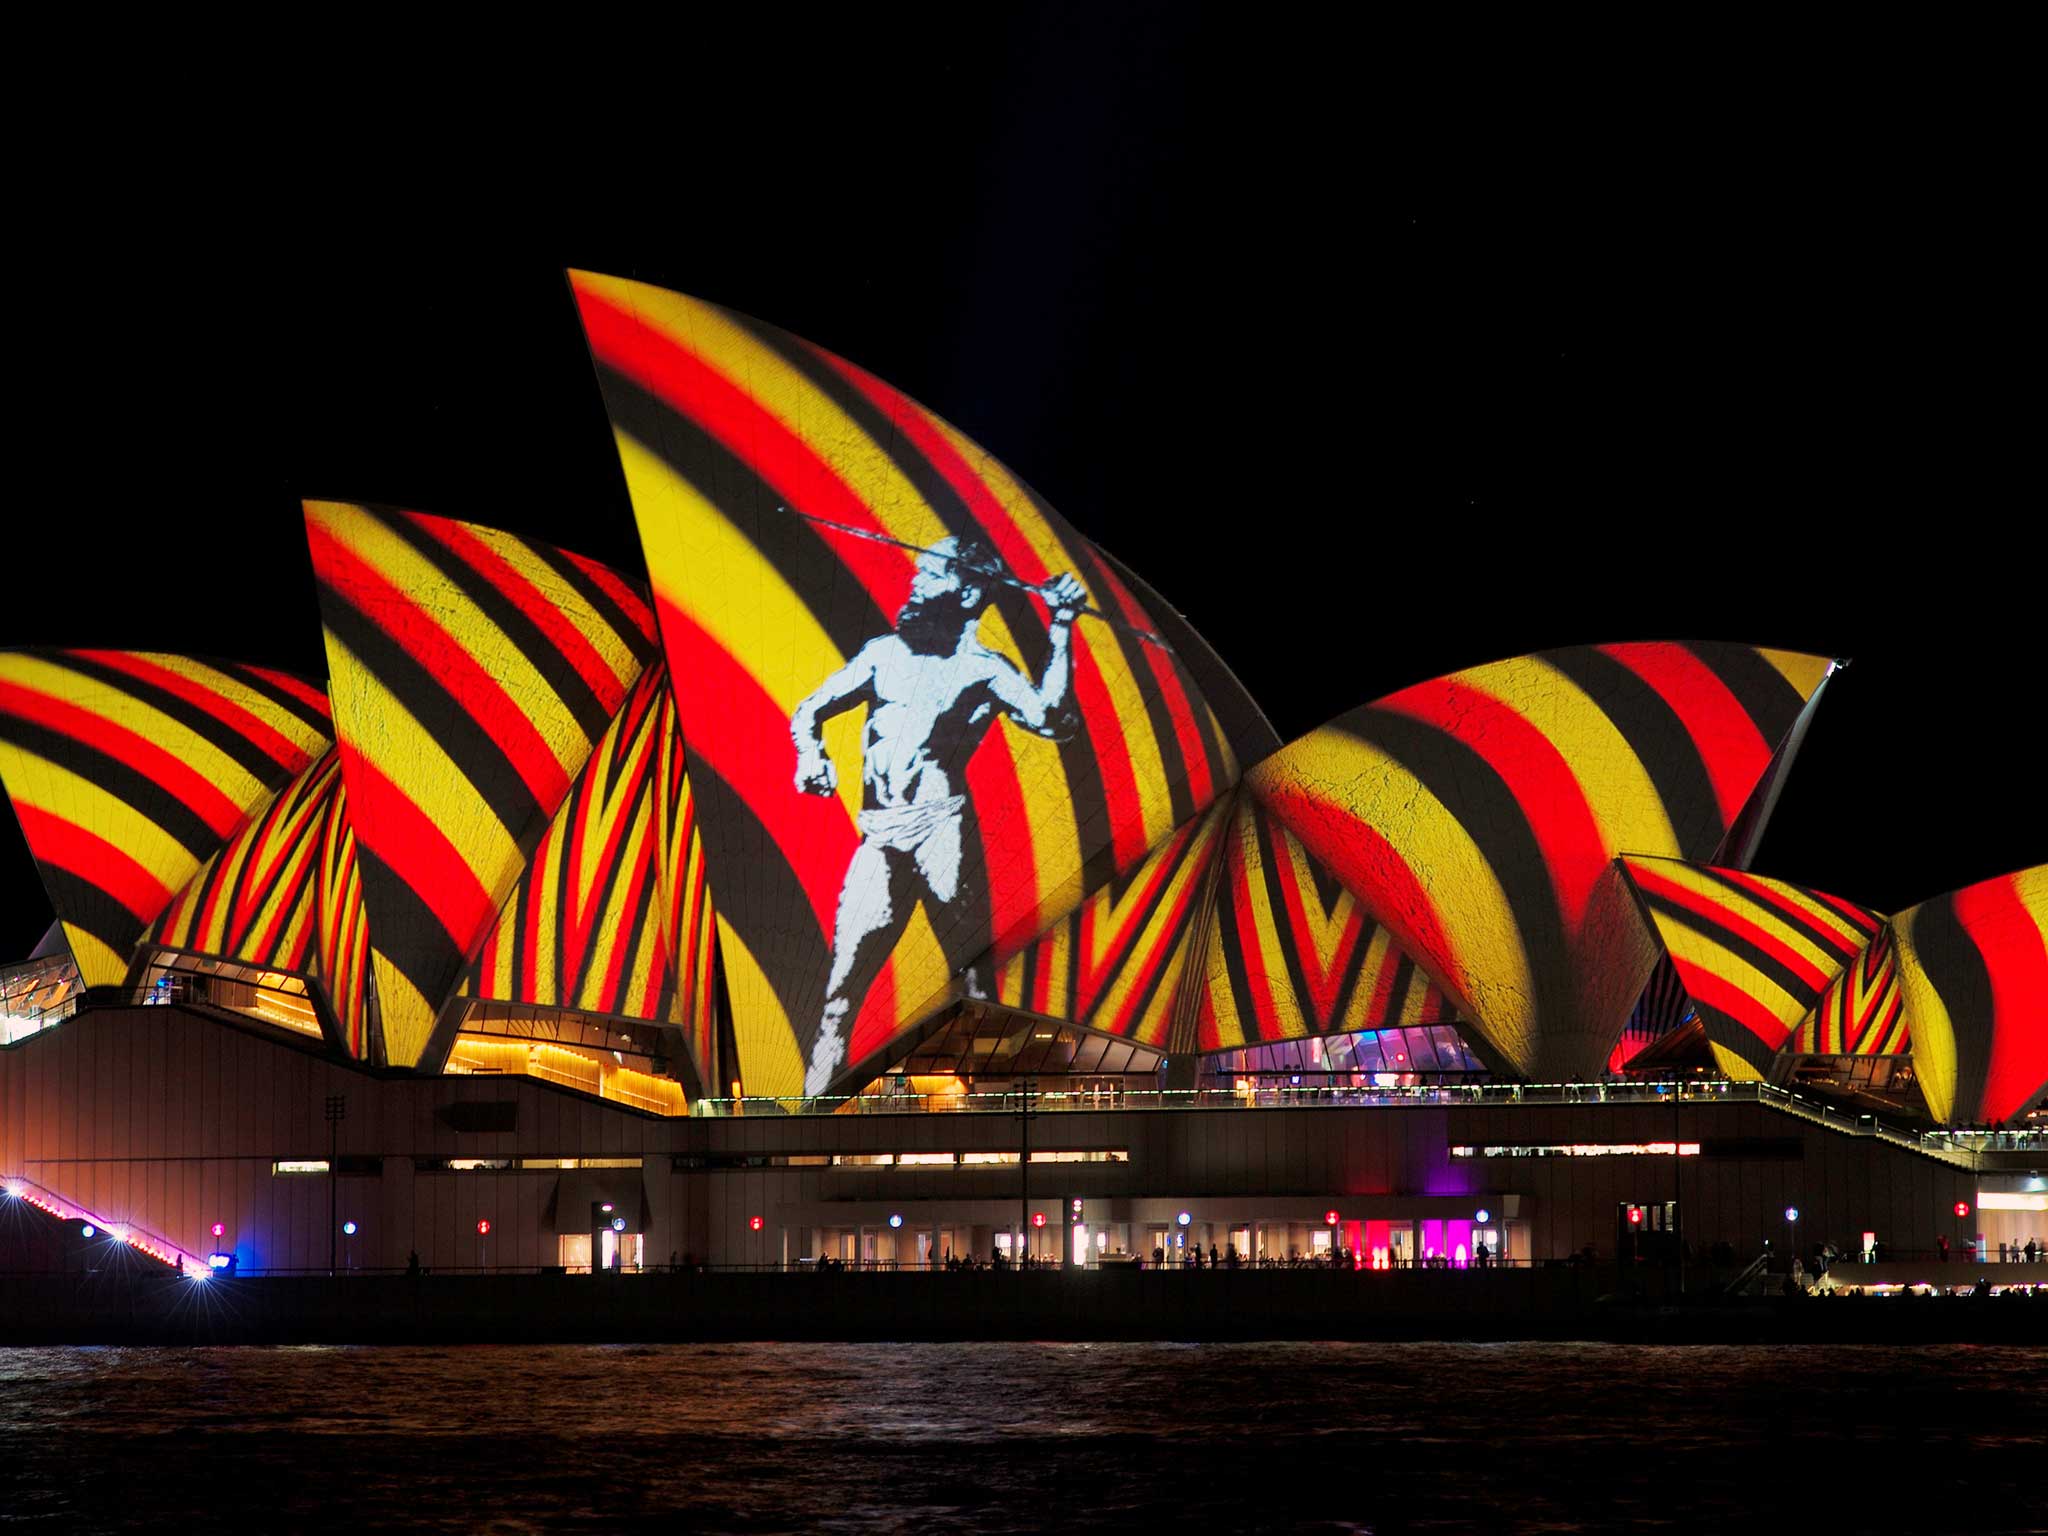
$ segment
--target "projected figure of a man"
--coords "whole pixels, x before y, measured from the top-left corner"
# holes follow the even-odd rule
[[[863,703],[868,706],[863,752],[863,808],[858,816],[859,844],[848,863],[836,909],[833,957],[820,1024],[806,1072],[805,1095],[821,1095],[846,1057],[855,979],[867,982],[894,947],[920,899],[937,933],[949,932],[958,906],[985,893],[962,889],[962,843],[971,831],[968,800],[948,775],[966,764],[1000,710],[1024,729],[1058,740],[1071,733],[1069,631],[1087,596],[1077,577],[1064,573],[1038,590],[1051,608],[1048,659],[1038,685],[977,639],[979,619],[1004,571],[998,555],[978,542],[947,538],[921,554],[894,632],[873,639],[798,705],[791,719],[798,791],[824,796],[837,792],[837,773],[819,738],[821,721]]]

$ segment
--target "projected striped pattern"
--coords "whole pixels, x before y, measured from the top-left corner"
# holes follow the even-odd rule
[[[1270,813],[1242,795],[1225,845],[1216,890],[1197,1026],[1199,1047],[1206,1051],[1300,1037],[1452,1021],[1455,1015],[1442,993],[1324,866]]]
[[[338,774],[329,793],[321,828],[316,876],[314,972],[327,995],[351,1056],[368,1060],[374,1049],[369,1026],[370,990],[369,929],[356,839],[349,813],[346,779]]]
[[[1209,870],[1230,810],[1226,801],[1175,832],[1139,868],[1098,890],[1076,911],[1003,966],[997,977],[996,997],[1002,1004],[1157,1046],[1167,1046],[1186,967],[1199,938],[1209,895]]]
[[[949,1000],[969,968],[1001,963],[1199,814],[1236,780],[1233,745],[1178,653],[1134,633],[1158,627],[1129,585],[1001,464],[946,423],[860,368],[776,329],[683,296],[613,278],[571,274],[647,553],[686,740],[713,882],[736,1037],[749,1093],[798,1093],[822,1013],[841,882],[860,840],[862,711],[841,712],[824,727],[824,748],[838,768],[836,795],[799,793],[790,721],[796,706],[873,641],[891,635],[909,594],[919,550],[950,536],[977,539],[1024,583],[1074,573],[1095,607],[1130,627],[1083,617],[1074,628],[1069,706],[1041,735],[996,710],[964,723],[937,768],[966,803],[960,892],[939,910],[919,901],[848,991],[853,1027],[838,1081],[846,1084]],[[1040,597],[995,581],[977,640],[1036,684],[1049,666],[1048,612]]]
[[[661,718],[656,727],[655,796],[658,898],[674,976],[670,1022],[680,1026],[700,1093],[722,1092],[715,1064],[715,923],[705,856],[672,689],[664,686],[657,705]]]
[[[660,846],[655,803],[659,728],[671,723],[659,703],[666,684],[659,664],[644,672],[593,752],[543,837],[479,955],[464,992],[494,1000],[666,1021],[672,978],[657,877]]]
[[[582,766],[654,650],[652,612],[626,581],[597,563],[497,531],[411,512],[327,503],[307,503],[307,524],[323,617],[335,722],[358,847],[385,1059],[395,1066],[416,1064],[428,1043],[439,1007],[451,993]]]
[[[2038,866],[1977,884],[1911,908],[1893,918],[1916,1075],[1934,1119],[1953,1125],[2010,1121],[2048,1091],[2048,921],[2048,866]]]
[[[339,754],[331,748],[303,771],[218,852],[168,906],[149,933],[150,944],[290,972],[305,972],[312,949],[322,839],[331,795],[339,783]]]
[[[1709,1041],[1738,1057],[1759,1078],[1767,1073],[1775,1053],[1880,930],[1882,918],[1868,909],[1827,894],[1740,871],[1659,859],[1625,857],[1622,861],[1665,950],[1699,1012]]]
[[[1910,1049],[1896,949],[1889,929],[1884,929],[1836,976],[1784,1048],[1794,1055],[1898,1055]]]
[[[95,650],[0,652],[0,775],[87,986],[120,985],[127,977],[135,946],[176,895],[264,803],[328,746],[328,711],[319,689],[271,670],[159,653]]]
[[[1653,966],[1655,951],[1612,864],[1619,853],[1711,860],[1832,665],[1820,658],[1733,645],[1645,643],[1563,649],[1474,668],[1391,694],[1288,746],[1248,775],[1248,784],[1438,981],[1459,1013],[1511,1071],[1541,1079],[1570,1079],[1600,1070]]]

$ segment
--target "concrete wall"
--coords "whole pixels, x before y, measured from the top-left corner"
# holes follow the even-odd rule
[[[1019,1208],[1017,1166],[885,1169],[743,1165],[793,1156],[1017,1149],[1014,1117],[957,1114],[661,1120],[518,1077],[386,1078],[330,1061],[313,1046],[173,1007],[96,1010],[0,1051],[0,1175],[28,1179],[108,1221],[128,1221],[197,1255],[212,1251],[211,1222],[221,1221],[244,1269],[310,1270],[328,1265],[330,1178],[272,1174],[276,1160],[327,1158],[326,1096],[346,1095],[338,1156],[382,1158],[381,1171],[332,1180],[337,1217],[360,1224],[340,1260],[367,1269],[402,1267],[413,1250],[435,1270],[556,1263],[559,1227],[580,1225],[573,1210],[550,1218],[550,1202],[575,1204],[573,1177],[554,1170],[430,1172],[415,1165],[429,1158],[631,1159],[643,1169],[646,1256],[655,1264],[677,1251],[714,1264],[780,1262],[788,1233],[824,1226],[876,1225],[900,1212],[908,1229],[970,1228],[978,1245]],[[1032,1165],[1032,1196],[1056,1229],[1065,1199],[1084,1198],[1090,1221],[1143,1224],[1189,1208],[1208,1235],[1240,1220],[1315,1221],[1330,1206],[1349,1220],[1469,1215],[1479,1203],[1524,1223],[1534,1259],[1613,1249],[1617,1204],[1678,1198],[1696,1251],[1724,1239],[1744,1255],[1786,1238],[1783,1209],[1800,1208],[1799,1245],[1875,1230],[1894,1251],[1933,1248],[1938,1232],[1960,1237],[1951,1206],[1977,1197],[1974,1175],[1891,1145],[1841,1135],[1757,1104],[1585,1105],[1041,1113],[1030,1127],[1033,1150],[1128,1150],[1128,1162]],[[1702,1157],[1452,1159],[1451,1145],[1671,1141],[1704,1142]],[[444,1118],[451,1105],[510,1102],[515,1130],[461,1133]],[[494,1229],[480,1250],[474,1225],[482,1218]]]

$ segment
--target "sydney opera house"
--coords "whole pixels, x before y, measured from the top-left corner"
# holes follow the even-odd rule
[[[1991,1261],[2047,1234],[2048,867],[2027,868],[1887,914],[1752,868],[1763,830],[1835,663],[1737,642],[1622,642],[1502,659],[1360,704],[1285,744],[1217,655],[1137,573],[1088,541],[975,442],[858,366],[771,326],[659,288],[578,272],[571,279],[646,554],[646,577],[483,526],[379,506],[305,506],[327,677],[163,652],[19,649],[0,654],[0,776],[55,911],[45,943],[0,974],[0,1176],[17,1210],[61,1225],[58,1265],[100,1233],[188,1271],[712,1265],[933,1267],[968,1257],[1074,1265],[1347,1262],[1361,1269],[1544,1263],[1657,1236],[1700,1255],[1825,1240],[1862,1256],[1971,1246]]]

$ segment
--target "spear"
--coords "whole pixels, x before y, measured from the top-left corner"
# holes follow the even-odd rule
[[[799,511],[793,514],[814,524],[858,539],[903,549],[920,555],[951,562],[957,559],[932,548]],[[1156,632],[1130,623],[1092,606],[1084,606],[1074,610],[1078,616],[1089,616],[1170,652],[1174,649],[1167,640]],[[1045,586],[1037,585],[1004,571],[991,571],[979,565],[968,566],[977,576],[1002,582],[1037,596],[1051,606],[1052,601]]]

